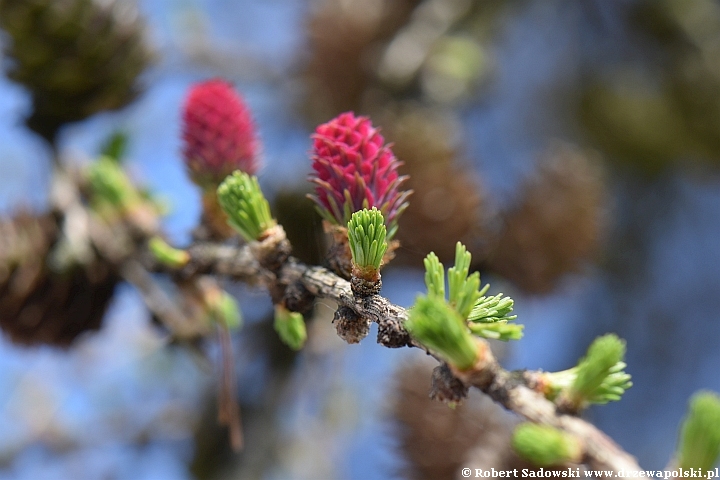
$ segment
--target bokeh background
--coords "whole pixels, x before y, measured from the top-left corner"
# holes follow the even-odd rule
[[[185,245],[200,216],[200,194],[186,176],[180,154],[180,111],[185,93],[194,82],[220,76],[234,82],[253,111],[263,143],[261,182],[301,258],[318,263],[322,256],[319,220],[306,200],[309,136],[315,126],[348,109],[370,116],[392,143],[415,192],[400,227],[401,250],[383,276],[383,294],[407,307],[424,287],[420,259],[432,249],[447,263],[458,239],[469,245],[484,282],[514,298],[525,338],[496,348],[506,367],[557,370],[572,367],[595,336],[614,331],[627,340],[627,362],[635,384],[619,403],[593,408],[585,414],[648,468],[663,468],[671,457],[688,397],[698,389],[720,390],[720,28],[720,3],[712,0],[589,0],[508,0],[493,2],[462,0],[143,0],[120,9],[132,28],[142,28],[154,61],[139,77],[140,94],[129,104],[64,126],[57,131],[56,149],[65,162],[89,162],[117,129],[128,134],[127,168],[172,206],[162,225],[173,243]],[[119,284],[100,330],[82,335],[68,348],[19,346],[0,335],[0,479],[114,478],[121,479],[313,479],[456,478],[460,467],[511,465],[506,442],[514,419],[476,395],[456,411],[426,400],[430,371],[420,351],[390,351],[373,343],[373,334],[359,345],[345,346],[331,327],[333,305],[318,303],[305,349],[294,355],[276,339],[271,324],[271,302],[264,292],[239,285],[226,285],[239,298],[246,325],[233,339],[246,442],[242,455],[231,454],[225,433],[215,422],[219,348],[212,337],[197,349],[176,343],[152,321],[135,289]],[[47,208],[53,149],[24,124],[34,109],[28,88],[3,76],[0,80],[0,208],[7,219],[19,211],[41,213]],[[4,71],[12,70],[15,59],[4,56]],[[68,8],[80,0],[62,0],[55,8]],[[51,0],[26,0],[41,7]]]

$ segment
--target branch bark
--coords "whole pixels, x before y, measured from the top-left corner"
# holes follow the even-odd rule
[[[403,326],[408,314],[407,310],[378,295],[362,298],[353,297],[350,283],[324,268],[303,264],[290,257],[276,274],[266,271],[260,267],[260,262],[255,259],[249,246],[232,247],[209,244],[195,244],[188,249],[191,259],[185,269],[202,268],[204,273],[217,273],[242,281],[262,279],[269,288],[277,288],[277,283],[285,287],[298,282],[311,294],[317,297],[333,300],[341,307],[349,308],[361,318],[375,322],[378,326],[378,343],[391,348],[406,347],[417,347],[434,356],[432,352],[412,339]],[[531,372],[510,372],[502,368],[493,356],[487,343],[479,339],[480,343],[485,346],[482,360],[471,372],[454,372],[465,385],[477,388],[507,409],[516,413],[530,421],[558,428],[576,437],[584,446],[584,461],[593,470],[631,471],[641,470],[636,460],[596,427],[578,417],[558,413],[555,404],[533,389],[533,376]]]

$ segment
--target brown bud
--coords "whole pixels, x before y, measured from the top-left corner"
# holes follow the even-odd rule
[[[363,339],[369,334],[370,326],[370,320],[359,316],[358,314],[348,307],[340,306],[334,314],[333,322],[340,337],[348,343],[353,344],[359,343]]]
[[[466,385],[453,375],[447,364],[443,364],[434,368],[432,374],[432,387],[429,398],[446,403],[460,403],[467,397],[469,389]]]
[[[250,246],[255,256],[263,267],[276,273],[288,259],[291,252],[291,246],[281,225],[277,225],[265,231],[258,242],[252,242]]]
[[[309,311],[313,304],[315,297],[299,280],[289,284],[285,290],[284,304],[290,311],[302,313]]]

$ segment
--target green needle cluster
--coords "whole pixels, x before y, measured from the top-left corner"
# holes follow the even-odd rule
[[[108,157],[117,162],[122,162],[126,153],[128,144],[128,137],[127,133],[121,130],[116,130],[108,137],[102,149],[102,155]]]
[[[258,240],[264,232],[276,225],[276,220],[271,216],[269,205],[260,188],[256,177],[240,171],[235,171],[222,182],[217,191],[219,203],[228,217],[228,223],[249,242]]]
[[[371,272],[377,272],[380,268],[383,257],[388,247],[386,239],[386,228],[382,213],[374,207],[371,210],[365,209],[353,213],[347,226],[349,243],[354,265],[360,269]]]
[[[418,341],[438,354],[447,362],[462,370],[467,370],[474,366],[478,358],[478,348],[464,321],[455,310],[442,299],[430,296],[419,296],[409,313],[409,317],[405,324],[407,331]]]
[[[476,335],[485,338],[504,341],[515,340],[520,340],[523,336],[524,325],[509,323],[504,320],[493,323],[469,323],[469,327],[471,332]]]
[[[562,393],[568,401],[577,408],[581,408],[590,403],[601,404],[619,400],[625,391],[631,386],[630,375],[623,370],[627,366],[623,361],[625,353],[625,342],[612,333],[598,338],[591,344],[586,355],[574,369],[556,374],[548,374],[552,382],[553,375],[558,375],[555,379],[569,383]]]
[[[468,320],[468,325],[470,329],[474,334],[487,338],[505,341],[512,340],[519,340],[523,335],[524,326],[510,322],[518,317],[511,314],[514,306],[514,302],[511,298],[503,296],[502,292],[493,296],[484,296],[490,285],[486,285],[480,292],[480,297],[471,311]]]
[[[513,300],[500,294],[493,296],[485,296],[490,286],[486,285],[482,290],[478,290],[480,283],[479,272],[468,276],[471,259],[471,255],[459,241],[456,247],[455,265],[447,271],[449,296],[448,302],[450,306],[454,308],[461,318],[467,319],[467,326],[473,334],[486,338],[508,341],[522,338],[524,326],[508,322],[515,319],[517,315],[511,315],[514,304]],[[432,252],[424,259],[425,273],[425,281],[429,297],[445,300],[445,271],[437,256]]]
[[[425,272],[425,281],[429,297],[430,296],[434,296],[445,300],[445,274],[443,266],[434,252],[431,252],[424,260]]]
[[[467,319],[476,302],[480,296],[479,288],[480,284],[479,272],[474,272],[472,275],[468,276],[471,259],[471,255],[464,246],[459,241],[456,245],[455,265],[448,270],[449,303],[455,308],[462,318]]]
[[[626,363],[621,361],[617,363],[609,369],[609,374],[600,385],[593,396],[587,399],[587,403],[598,404],[605,404],[611,401],[619,401],[626,390],[632,386],[631,375],[625,372]],[[546,389],[545,394],[548,399],[554,400],[561,394],[572,386],[577,376],[578,366],[559,372],[551,372],[543,374],[549,385]]]
[[[695,394],[691,399],[688,413],[681,428],[679,446],[677,456],[678,466],[685,469],[696,468],[706,471],[712,469],[720,456],[720,396],[712,392],[704,391]]]
[[[484,296],[490,285],[485,285],[485,287],[479,292],[481,296],[475,304],[469,315],[468,320],[472,322],[487,323],[492,323],[500,321],[510,321],[516,319],[518,315],[509,315],[513,311],[514,303],[512,298],[503,296],[502,292],[493,296]]]
[[[632,386],[631,375],[625,372],[627,364],[622,361],[617,363],[609,369],[608,374],[596,391],[594,396],[590,397],[588,401],[595,404],[605,404],[611,401],[619,401],[626,390]]]
[[[516,428],[513,435],[512,444],[515,451],[522,457],[537,466],[552,466],[570,462],[578,462],[582,454],[579,443],[571,436],[557,429],[547,426],[528,423],[523,423]]]

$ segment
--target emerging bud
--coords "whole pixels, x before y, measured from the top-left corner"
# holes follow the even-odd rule
[[[433,369],[432,376],[430,398],[452,405],[458,405],[468,396],[469,388],[464,383],[454,376],[447,364],[443,363]]]
[[[187,251],[173,248],[166,242],[161,237],[155,236],[148,241],[148,248],[155,259],[157,261],[161,264],[173,268],[181,268],[189,262],[190,257]]]
[[[230,84],[222,80],[216,79],[194,85],[186,98],[183,115],[183,156],[193,181],[202,186],[217,186],[224,178],[236,169],[252,175],[259,169],[258,152],[260,145],[248,107]]]
[[[333,320],[338,336],[349,344],[357,344],[369,334],[371,322],[368,318],[360,316],[349,307],[341,306],[335,312]]]
[[[461,371],[470,369],[477,363],[479,356],[478,345],[470,333],[464,321],[456,311],[442,299],[434,296],[419,296],[409,314],[409,318],[404,325],[411,336],[427,347],[438,354],[441,358]]]
[[[300,350],[303,346],[307,338],[306,326],[302,314],[296,312],[292,312],[282,305],[276,305],[275,309],[274,328],[283,342],[289,347],[294,350]]]
[[[217,194],[220,205],[228,217],[229,224],[249,242],[259,240],[264,233],[277,224],[270,212],[269,205],[260,188],[256,177],[237,171],[225,179],[222,184],[218,187]]]
[[[407,198],[411,192],[398,190],[407,177],[398,175],[397,169],[401,164],[393,154],[389,145],[384,145],[384,138],[367,117],[355,117],[352,112],[346,112],[327,123],[319,126],[313,136],[312,166],[315,172],[310,176],[310,181],[316,184],[316,195],[311,196],[323,218],[332,224],[344,226],[350,221],[352,213],[366,208],[377,207],[386,219],[388,227],[387,240],[391,239],[396,231],[398,217],[408,205]]]
[[[713,468],[720,455],[720,397],[713,392],[703,391],[695,394],[691,399],[689,411],[683,422],[680,434],[680,439],[677,456],[678,467],[686,469],[697,468],[705,472]]]
[[[552,391],[562,387],[563,382],[567,385],[562,391],[557,401],[561,409],[565,411],[576,412],[584,408],[589,404],[604,404],[610,401],[617,401],[632,384],[630,375],[623,371],[626,365],[623,361],[625,353],[625,342],[613,334],[608,334],[596,339],[590,346],[586,355],[575,368],[562,372],[546,374],[546,380],[550,381],[548,393],[552,396]]]
[[[512,442],[514,450],[522,457],[537,466],[552,466],[572,462],[580,462],[582,458],[582,450],[580,442],[575,438],[557,429],[548,426],[524,423],[517,427],[514,433]]]
[[[115,160],[109,157],[102,157],[87,167],[86,174],[88,185],[88,197],[90,205],[95,212],[108,223],[123,220],[134,228],[146,233],[154,233],[158,228],[159,217],[162,213],[163,207],[150,193],[135,186],[121,165]]]

